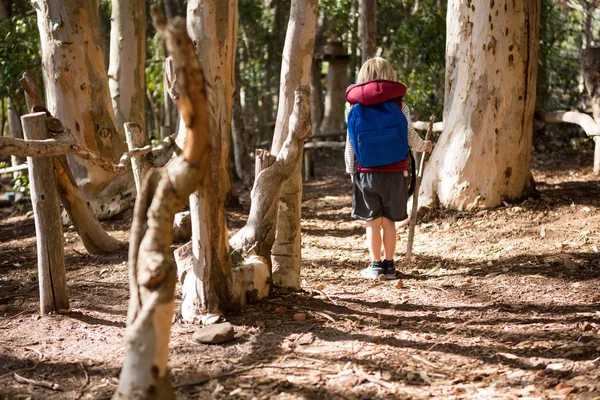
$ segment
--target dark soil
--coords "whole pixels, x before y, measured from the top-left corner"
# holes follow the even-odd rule
[[[600,182],[592,173],[590,152],[566,155],[561,163],[551,154],[534,154],[533,172],[540,195],[494,209],[470,213],[434,210],[425,211],[417,226],[413,262],[401,268],[400,281],[366,281],[359,276],[367,261],[363,224],[350,218],[351,204],[349,179],[343,172],[341,151],[318,158],[319,177],[305,184],[302,227],[303,291],[275,296],[227,319],[235,325],[236,339],[224,345],[200,345],[191,340],[197,326],[175,323],[172,330],[170,367],[178,398],[299,399],[417,399],[422,398],[467,399],[600,399]],[[124,352],[124,335],[128,293],[126,251],[100,256],[88,256],[74,230],[65,229],[65,253],[72,313],[39,318],[34,219],[11,209],[0,209],[0,399],[64,399],[109,398],[116,387]],[[127,241],[130,218],[104,223],[105,228],[118,238]],[[18,383],[13,374],[58,384],[60,391]],[[398,228],[398,253],[400,261],[406,249],[407,228]],[[243,225],[244,213],[230,212],[229,217],[232,231]],[[305,314],[306,321],[294,321],[294,314]]]

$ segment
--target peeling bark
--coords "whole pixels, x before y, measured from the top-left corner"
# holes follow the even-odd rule
[[[196,45],[196,54],[206,73],[209,120],[211,136],[211,159],[209,174],[201,189],[190,197],[190,210],[192,217],[192,236],[194,264],[193,270],[186,275],[183,285],[182,318],[190,323],[201,321],[203,313],[220,314],[227,310],[238,309],[240,303],[232,289],[232,272],[225,216],[225,200],[231,186],[229,174],[229,151],[231,136],[232,103],[234,92],[234,70],[238,15],[236,0],[220,0],[212,2],[202,2],[198,0],[192,0],[187,3],[187,20],[188,30]],[[178,89],[183,89],[178,82]]]
[[[33,0],[32,4],[36,10],[41,43],[43,73],[47,107],[53,115],[72,131],[77,143],[88,149],[95,151],[114,162],[127,150],[121,131],[117,128],[111,102],[99,27],[98,4],[92,0],[79,1],[71,0]],[[98,195],[101,189],[114,179],[115,174],[83,160],[69,156],[69,165],[89,202],[104,202]]]
[[[108,72],[109,86],[118,130],[124,130],[123,126],[127,122],[133,122],[140,125],[142,131],[146,133],[145,92],[146,22],[146,8],[144,0],[111,0],[110,63]]]
[[[420,196],[424,206],[438,203],[444,207],[461,210],[498,206],[504,199],[519,199],[530,190],[530,168],[533,118],[535,103],[540,14],[540,1],[519,0],[511,1],[474,2],[463,0],[451,0],[448,5],[446,59],[446,93],[444,105],[444,129],[424,173]]]
[[[297,87],[310,85],[310,73],[314,49],[315,38],[318,10],[317,0],[292,0],[290,16],[283,53],[278,111],[274,136],[271,152],[277,156],[281,150],[288,136],[289,122],[294,103],[294,93]],[[301,160],[294,167],[290,178],[283,184],[280,193],[275,242],[272,250],[273,278],[275,284],[284,287],[295,289],[300,289],[301,242],[300,231],[300,224],[302,189]]]
[[[132,227],[129,257],[129,276],[131,295],[129,306],[126,339],[127,351],[114,399],[144,398],[149,399],[175,399],[175,394],[168,375],[168,345],[174,308],[174,294],[176,279],[176,267],[170,247],[173,239],[173,217],[207,174],[210,160],[206,92],[202,69],[195,55],[193,44],[187,33],[184,19],[178,18],[168,25],[156,6],[152,8],[154,25],[164,38],[168,52],[172,55],[175,68],[182,82],[181,93],[178,104],[188,135],[182,154],[165,168],[162,173],[152,170],[145,180],[136,203]]]

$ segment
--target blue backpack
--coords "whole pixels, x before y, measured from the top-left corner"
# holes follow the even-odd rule
[[[408,158],[408,123],[406,117],[394,100],[368,106],[357,103],[351,109],[348,115],[348,132],[350,141],[353,147],[356,159],[360,166],[367,168],[383,166],[403,161]]]

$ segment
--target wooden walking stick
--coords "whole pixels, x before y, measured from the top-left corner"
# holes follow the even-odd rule
[[[413,200],[409,228],[409,233],[407,246],[407,250],[403,264],[404,267],[410,262],[412,255],[412,250],[414,238],[414,233],[416,224],[418,205],[418,199],[421,181],[427,153],[423,152],[420,162],[415,184],[413,195]],[[426,134],[425,141],[428,141],[433,128],[433,124],[435,120],[435,115],[430,115],[429,124]]]

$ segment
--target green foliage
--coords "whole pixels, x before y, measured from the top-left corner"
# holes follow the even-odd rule
[[[0,19],[0,37],[2,41],[2,45],[0,45],[0,97],[13,97],[19,86],[19,80],[25,70],[40,65],[40,54],[39,35],[37,27],[37,18],[35,14],[28,14],[26,15],[20,15],[7,19]]]
[[[161,38],[157,33],[147,39],[147,52],[148,56],[145,69],[147,88],[155,104],[160,107],[164,106],[163,91],[163,80],[164,72],[163,61],[165,57],[164,48]]]
[[[20,175],[13,183],[13,189],[17,192],[19,192],[24,194],[28,196],[30,195],[30,184],[29,177],[26,175]]]
[[[571,109],[581,106],[582,95],[579,84],[580,72],[580,50],[582,46],[582,33],[583,27],[582,14],[565,5],[553,0],[542,0],[537,89],[537,107],[548,110]]]
[[[444,1],[442,8],[438,7],[435,0],[421,0],[416,11],[414,1],[404,0],[392,0],[378,3],[377,40],[383,50],[382,56],[388,59],[397,71],[399,80],[408,85],[406,101],[411,107],[417,119],[426,118],[431,114],[436,114],[441,120],[444,96],[445,62],[446,9]]]

